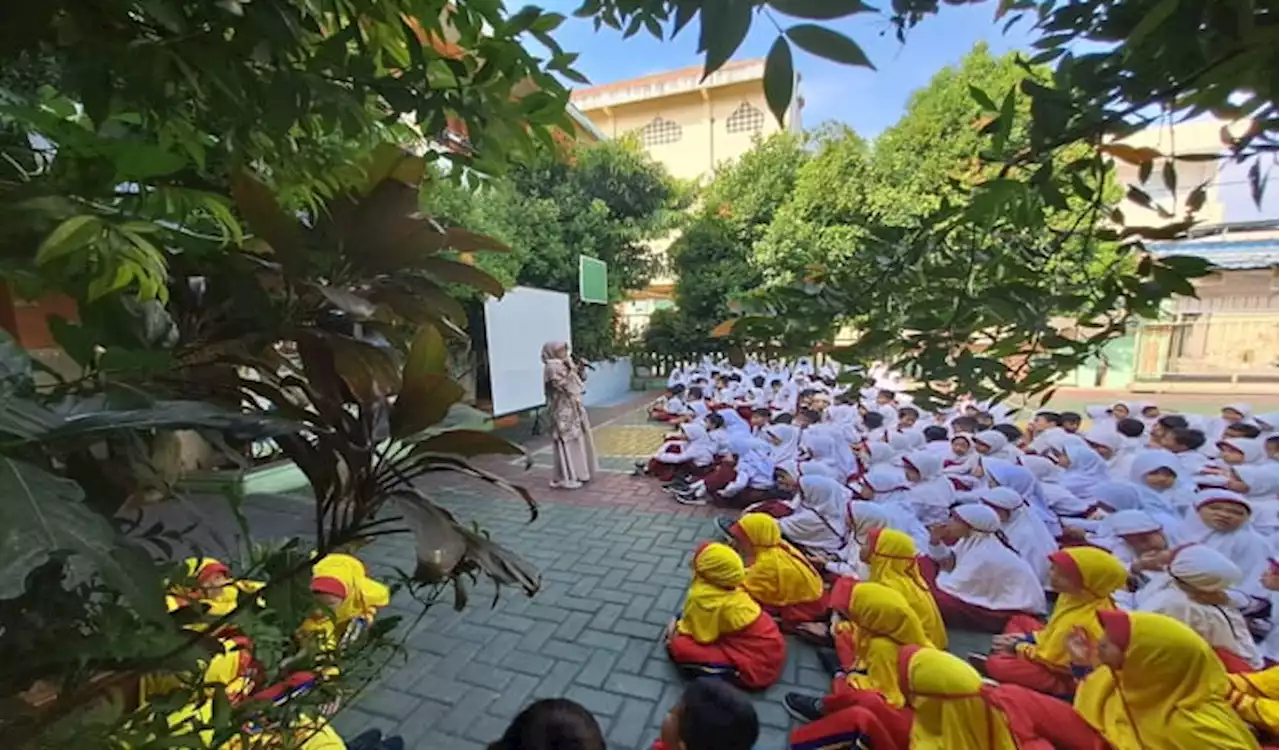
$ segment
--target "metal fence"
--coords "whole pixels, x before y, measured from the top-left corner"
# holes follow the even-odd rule
[[[1275,314],[1191,314],[1180,315],[1172,321],[1144,322],[1138,333],[1135,379],[1144,381],[1172,379],[1275,379],[1280,372],[1280,317]]]

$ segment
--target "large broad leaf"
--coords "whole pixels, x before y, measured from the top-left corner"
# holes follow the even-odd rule
[[[204,402],[175,400],[171,401],[158,401],[145,408],[126,410],[109,410],[68,416],[61,425],[36,437],[44,441],[92,436],[125,430],[146,429],[212,429],[243,439],[257,439],[295,433],[303,428],[298,423],[262,415],[233,412]]]
[[[296,269],[302,266],[306,258],[306,249],[304,239],[299,223],[283,211],[271,190],[246,170],[239,170],[231,178],[231,192],[237,207],[255,234],[271,246],[277,260],[287,267]]]
[[[449,413],[450,407],[461,399],[465,393],[462,387],[445,375],[438,373],[426,373],[419,376],[405,379],[390,414],[391,436],[397,438],[404,438],[423,431],[437,424]]]
[[[33,464],[0,455],[0,599],[7,599],[21,594],[26,575],[58,551],[68,551],[81,557],[101,573],[108,584],[125,595],[141,614],[157,621],[165,617],[161,593],[155,571],[149,560],[134,547],[121,544],[110,523],[86,507],[82,488],[71,480],[52,474]]]
[[[0,434],[24,440],[30,440],[47,433],[63,424],[63,418],[50,410],[32,401],[15,396],[0,396]]]
[[[483,535],[458,524],[450,512],[433,504],[416,491],[402,491],[395,494],[396,507],[414,534],[417,560],[414,578],[425,583],[441,583],[464,572],[479,571],[501,586],[517,585],[529,595],[536,593],[541,585],[541,575],[533,565],[509,550],[493,542]]]
[[[415,447],[415,452],[446,454],[468,457],[496,454],[517,455],[527,455],[527,451],[521,446],[490,432],[465,429],[457,429],[434,434],[419,442]]]
[[[473,266],[442,258],[433,258],[423,260],[418,264],[419,268],[441,280],[470,286],[500,299],[504,295],[505,290],[501,282],[489,274]]]

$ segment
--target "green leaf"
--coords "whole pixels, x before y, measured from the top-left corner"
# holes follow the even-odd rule
[[[439,423],[449,412],[451,407],[465,395],[463,388],[442,373],[424,373],[405,378],[400,392],[391,410],[390,421],[391,437],[404,438],[421,432]]]
[[[417,267],[441,280],[470,286],[500,299],[506,293],[502,283],[487,273],[473,266],[442,258],[430,257],[419,262]]]
[[[37,250],[35,261],[36,265],[43,265],[63,256],[72,253],[86,245],[102,232],[103,224],[99,217],[92,215],[78,215],[65,220],[46,237]]]
[[[786,37],[779,35],[773,44],[766,58],[764,80],[763,84],[766,100],[779,125],[783,125],[784,117],[791,103],[795,78],[792,53]]]
[[[768,4],[771,8],[789,16],[814,20],[831,20],[859,13],[874,12],[878,9],[859,0],[770,0]]]
[[[404,366],[403,379],[408,380],[431,374],[447,373],[447,348],[440,332],[435,326],[427,324],[420,327],[411,344]]]
[[[1128,34],[1125,42],[1128,46],[1135,47],[1162,23],[1170,18],[1172,14],[1176,11],[1180,0],[1162,0],[1155,7],[1150,10]]]
[[[821,26],[813,24],[800,24],[786,29],[786,36],[798,46],[810,53],[820,57],[844,64],[862,66],[875,70],[875,66],[870,61],[858,44],[844,35]]]
[[[120,431],[144,429],[209,429],[233,434],[241,438],[261,438],[294,433],[302,429],[300,424],[259,414],[244,414],[230,411],[209,403],[179,400],[162,400],[140,409],[96,411],[82,414],[74,413],[67,415],[61,425],[37,437],[42,443],[69,439],[81,439]]]
[[[732,56],[744,40],[751,25],[752,4],[741,0],[708,0],[703,9],[701,19],[700,44],[705,52],[703,80],[721,68]]]
[[[995,111],[999,108],[987,93],[980,88],[974,85],[969,85],[970,96],[986,111]]]
[[[84,492],[76,482],[53,474],[33,464],[6,456],[0,456],[0,534],[0,600],[20,595],[28,572],[42,564],[55,552],[67,551],[84,557],[107,578],[108,582],[130,596],[131,602],[140,613],[158,621],[165,616],[161,591],[139,591],[131,575],[124,570],[120,561],[129,561],[121,554],[112,525],[84,505]]]

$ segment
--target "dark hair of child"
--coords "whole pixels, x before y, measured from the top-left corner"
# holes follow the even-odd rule
[[[884,422],[884,416],[877,412],[868,412],[862,418],[865,426],[869,429],[876,429],[882,427]]]
[[[887,389],[880,389],[877,394],[877,398],[882,397],[886,397],[890,400],[896,399],[896,394],[894,391]]]
[[[989,426],[993,425],[995,421],[993,416],[988,412],[979,412],[974,418],[976,422],[979,426]]]
[[[1021,430],[1014,425],[1005,423],[994,425],[991,429],[1001,433],[1008,439],[1010,443],[1015,443],[1023,438]]]
[[[676,710],[679,737],[686,750],[751,750],[759,737],[759,723],[754,706],[746,694],[723,680],[705,678],[694,681],[685,691]]]
[[[820,379],[823,384],[830,388],[835,388],[838,382],[835,378],[831,377],[824,377]]]
[[[768,408],[757,408],[752,411],[753,416],[759,416],[763,417],[767,419],[771,417],[773,412]]]
[[[740,383],[742,380],[742,376],[737,373],[730,373],[727,377],[728,382]]]
[[[706,421],[708,429],[719,429],[724,427],[725,423],[724,417],[720,414],[716,413],[707,414]]]
[[[489,750],[605,750],[606,746],[602,732],[594,716],[581,705],[568,699],[556,698],[536,701],[515,717],[499,741],[489,745]]]
[[[783,380],[775,378],[770,381],[770,387],[778,387],[780,388],[783,384]]]
[[[1126,418],[1116,422],[1116,430],[1122,435],[1129,438],[1133,438],[1140,437],[1145,431],[1145,425],[1139,420],[1131,418]]]
[[[817,393],[817,389],[807,388],[799,391],[797,397],[799,399],[808,399],[813,397]]]
[[[1253,439],[1261,436],[1261,431],[1256,425],[1241,423],[1235,423],[1227,427],[1224,434],[1229,437],[1248,439]]]
[[[1071,422],[1078,425],[1082,422],[1082,417],[1079,413],[1067,411],[1060,414],[1061,424],[1064,426]]]
[[[952,431],[955,433],[973,433],[977,431],[978,424],[975,418],[968,416],[961,416],[954,419],[951,424]]]
[[[668,388],[668,390],[672,395],[677,396],[685,392],[686,388],[684,384],[676,383]]]
[[[1205,444],[1206,440],[1205,434],[1199,430],[1188,428],[1180,428],[1172,431],[1172,440],[1177,444],[1187,450],[1197,450]]]
[[[900,419],[907,416],[913,416],[919,419],[919,412],[916,408],[909,406],[903,406],[898,411],[898,416]]]
[[[691,400],[700,400],[704,398],[703,389],[699,386],[694,386],[689,389],[688,393]]]
[[[1047,421],[1051,424],[1057,426],[1061,426],[1061,416],[1059,413],[1052,411],[1041,411],[1036,413],[1035,417],[1038,419],[1043,419]]]
[[[785,413],[780,413],[772,418],[772,424],[791,424],[793,420],[793,416],[791,414],[783,412]]]
[[[802,416],[807,420],[809,424],[819,424],[822,420],[822,416],[818,411],[811,409],[802,409],[799,416]]]
[[[1161,417],[1157,420],[1157,424],[1163,428],[1171,431],[1188,428],[1189,424],[1183,416],[1179,415],[1166,415]]]
[[[932,442],[947,441],[949,438],[947,428],[937,425],[932,425],[923,429],[923,434],[927,442]]]
[[[764,376],[757,375],[752,378],[752,384],[757,388],[763,388],[765,384],[766,380]]]
[[[850,390],[836,396],[835,403],[843,405],[852,405],[857,404],[859,397],[856,391]]]

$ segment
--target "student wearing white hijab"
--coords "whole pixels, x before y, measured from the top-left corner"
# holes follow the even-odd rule
[[[926,526],[945,523],[949,520],[950,509],[956,500],[956,491],[949,478],[942,473],[942,457],[929,451],[917,450],[903,457],[903,466],[908,479],[913,483],[908,501],[920,522]]]
[[[982,457],[1014,461],[1017,457],[1017,450],[1010,445],[1007,437],[1001,432],[994,430],[984,430],[974,435],[972,441],[975,449]]]
[[[981,504],[969,504],[956,507],[951,514],[950,532],[957,540],[951,547],[931,543],[928,555],[938,563],[934,595],[944,620],[949,627],[1001,634],[1010,618],[1018,614],[1036,615],[1044,612],[1046,605],[1045,593],[1036,574],[1027,562],[1012,551],[1000,532],[1001,522],[994,509]]]
[[[888,444],[892,450],[899,455],[902,455],[924,447],[925,441],[922,432],[914,430],[910,430],[903,432],[894,432],[889,435],[889,440]]]
[[[843,474],[845,480],[857,471],[857,464],[852,451],[848,444],[843,442],[838,432],[829,425],[814,425],[804,429],[801,440],[802,446],[808,450],[812,460],[828,464]]]
[[[1160,613],[1181,621],[1199,634],[1219,654],[1230,671],[1255,670],[1263,666],[1262,656],[1253,639],[1245,619],[1231,602],[1228,590],[1242,581],[1240,568],[1224,555],[1204,545],[1192,544],[1175,549],[1167,568],[1168,578],[1157,584],[1158,588],[1140,598],[1141,611]]]
[[[984,473],[987,477],[989,486],[1007,487],[1015,491],[1029,508],[1034,516],[1045,526],[1047,531],[1055,538],[1062,535],[1062,527],[1057,515],[1050,510],[1040,484],[1026,467],[997,459],[983,459]]]
[[[768,445],[749,435],[734,434],[728,440],[728,451],[735,459],[732,478],[721,487],[708,487],[710,479],[692,483],[686,491],[676,493],[677,501],[683,504],[704,504],[709,500],[720,500],[723,504],[741,508],[763,499],[760,495],[774,487],[774,466],[768,458]]]
[[[786,471],[794,476],[798,476],[798,467],[801,429],[792,425],[780,424],[765,426],[761,432],[762,437],[770,446],[769,459],[775,466]]]
[[[1093,425],[1090,429],[1079,435],[1087,443],[1107,462],[1109,466],[1113,466],[1122,449],[1124,438],[1116,429],[1114,425]]]
[[[868,565],[861,560],[861,549],[867,542],[872,531],[890,527],[890,519],[884,508],[878,503],[861,500],[855,498],[848,503],[846,522],[849,530],[848,541],[836,554],[836,560],[827,563],[826,570],[836,575],[853,577],[863,581],[869,577]]]
[[[1181,465],[1174,453],[1161,449],[1148,449],[1140,452],[1136,455],[1131,466],[1129,480],[1138,488],[1143,508],[1155,515],[1168,514],[1179,516],[1185,514],[1193,499],[1192,489],[1179,475]]]
[[[1089,502],[1081,499],[1061,484],[1060,480],[1063,469],[1050,459],[1035,455],[1027,455],[1020,459],[1021,464],[1037,479],[1046,504],[1051,512],[1060,517],[1080,517],[1087,513],[1092,506]]]
[[[917,517],[910,503],[912,487],[905,475],[903,469],[887,465],[881,465],[866,474],[859,483],[856,490],[861,499],[874,501],[889,516],[889,527],[912,536],[919,550],[928,549],[930,536],[929,532]]]
[[[1053,536],[1023,498],[1013,489],[1001,486],[979,491],[978,496],[981,502],[995,510],[1001,519],[1003,532],[1010,545],[1035,572],[1043,588],[1048,588],[1050,564],[1048,556],[1058,550],[1058,544]]]
[[[1180,534],[1182,541],[1200,544],[1215,550],[1231,560],[1241,571],[1243,578],[1241,589],[1253,596],[1266,597],[1266,593],[1259,589],[1258,580],[1268,567],[1268,561],[1275,553],[1275,545],[1251,525],[1252,507],[1246,498],[1235,492],[1220,488],[1210,488],[1197,491],[1192,510],[1184,519]]]
[[[1064,470],[1060,481],[1062,485],[1082,499],[1090,501],[1093,497],[1094,487],[1100,482],[1108,480],[1107,467],[1104,459],[1083,440],[1074,436],[1064,442],[1061,452],[1058,455],[1058,463]]]
[[[823,476],[801,476],[800,483],[799,504],[791,515],[779,520],[779,524],[784,537],[793,544],[809,550],[837,553],[846,545],[848,536],[847,520],[847,504],[851,499],[852,492],[834,480]]]
[[[650,460],[646,468],[642,462],[636,469],[667,482],[683,473],[703,473],[713,465],[717,447],[702,423],[690,422],[681,425],[680,429],[687,438],[683,441],[671,441],[664,443]]]
[[[1251,505],[1254,529],[1265,535],[1274,536],[1280,532],[1280,471],[1274,461],[1265,461],[1258,464],[1232,467],[1231,478],[1227,486],[1236,489],[1244,495]]]
[[[878,466],[891,466],[896,456],[892,448],[888,443],[878,442],[870,442],[857,452],[857,455],[863,476]]]
[[[972,475],[979,465],[981,457],[973,447],[973,435],[965,433],[956,433],[950,439],[951,455],[944,459],[944,473],[955,476]]]

